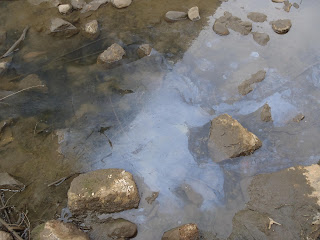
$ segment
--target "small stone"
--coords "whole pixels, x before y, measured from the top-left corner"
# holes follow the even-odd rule
[[[192,21],[196,21],[200,20],[199,9],[196,5],[195,7],[190,8],[188,11],[188,18]]]
[[[213,29],[217,34],[222,36],[227,35],[230,33],[227,27],[226,28],[226,24],[221,22],[218,20],[216,20],[213,26]]]
[[[22,191],[25,187],[25,185],[19,181],[15,179],[6,172],[2,172],[4,173],[0,173],[0,190],[9,191]]]
[[[121,239],[121,238],[125,239],[134,237],[137,233],[137,225],[127,220],[120,218],[116,219],[108,218],[107,222],[99,224],[95,224],[92,226],[92,230],[90,232],[90,238],[93,239],[98,240]]]
[[[137,208],[139,204],[140,198],[137,187],[134,181],[132,174],[122,169],[102,169],[79,175],[72,182],[68,194],[68,206],[71,212],[76,215],[85,215],[90,212],[101,213],[110,213],[123,211],[128,209]]]
[[[267,122],[272,121],[271,108],[267,103],[263,106],[260,116],[262,121]]]
[[[44,87],[34,88],[34,90],[45,92],[48,90],[44,83],[40,80],[39,76],[35,74],[29,74],[29,75],[22,79],[18,84],[18,88],[21,90],[29,87],[38,86],[42,86]]]
[[[279,3],[281,3],[285,1],[286,0],[272,0],[272,2]]]
[[[264,46],[268,43],[270,39],[269,35],[265,33],[253,32],[252,31],[253,38],[259,45]]]
[[[99,36],[100,32],[98,22],[97,20],[93,20],[89,22],[85,25],[84,30],[85,36],[91,38],[95,38]]]
[[[279,20],[271,22],[272,26],[272,27],[274,31],[275,32],[279,34],[286,34],[290,29],[292,25],[290,20],[288,19],[284,19],[286,20]]]
[[[254,22],[263,22],[267,20],[267,16],[265,14],[257,12],[251,12],[247,15],[248,19],[249,19],[253,21]]]
[[[68,22],[60,18],[55,18],[51,20],[50,33],[51,34],[55,36],[59,36],[70,37],[78,33],[80,31],[75,26]]]
[[[164,233],[162,237],[162,240],[199,240],[199,231],[197,225],[193,223],[189,223],[191,224],[186,224],[170,230]]]
[[[70,239],[79,240],[89,240],[89,238],[87,234],[77,228],[74,224],[61,222],[57,220],[51,220],[47,222],[46,222],[43,229],[39,234],[39,240],[66,240]]]
[[[69,4],[62,4],[58,6],[59,12],[62,14],[66,14],[71,12],[72,10],[72,6]]]
[[[140,45],[137,51],[138,56],[141,58],[146,57],[144,56],[149,56],[152,50],[152,47],[148,44],[143,44],[141,45]]]
[[[287,0],[285,2],[284,0],[284,5],[283,9],[287,12],[291,12],[290,11],[292,4]]]
[[[97,63],[103,64],[104,63],[114,63],[120,61],[125,54],[125,50],[119,45],[115,43],[114,43],[106,50],[98,56]]]
[[[13,240],[13,239],[10,233],[4,231],[0,231],[0,240]]]
[[[220,162],[227,159],[234,158],[241,156],[245,156],[251,154],[262,146],[262,143],[257,136],[250,132],[245,128],[236,120],[226,113],[215,118],[211,122],[210,133],[208,143],[208,147],[209,153],[214,162]]]
[[[74,9],[78,10],[83,8],[86,4],[87,3],[83,0],[71,0],[71,4]]]
[[[293,8],[294,6],[297,10],[299,8],[299,4],[295,3],[293,3]]]
[[[159,192],[152,192],[151,196],[145,198],[145,200],[146,200],[148,204],[152,204],[157,198],[159,196]]]
[[[298,123],[298,122],[302,121],[305,117],[304,115],[300,113],[301,114],[298,114],[295,118],[294,116],[293,121]]]
[[[240,94],[244,96],[253,91],[253,89],[252,85],[259,82],[263,81],[265,79],[266,73],[264,70],[261,70],[256,73],[251,75],[251,77],[243,82],[238,86],[238,90]]]
[[[186,19],[188,15],[188,14],[184,12],[174,11],[168,11],[165,16],[165,20],[168,22],[173,22]]]
[[[111,2],[115,7],[121,9],[119,8],[124,8],[129,6],[132,2],[132,0],[111,0]]]

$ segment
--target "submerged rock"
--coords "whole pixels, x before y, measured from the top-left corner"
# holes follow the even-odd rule
[[[175,228],[168,231],[163,234],[162,239],[163,240],[199,240],[199,231],[197,225],[193,223],[189,223],[191,224],[186,224]]]
[[[112,64],[116,63],[122,59],[125,54],[125,50],[118,44],[114,43],[106,50],[98,56],[97,63],[102,64],[106,63],[107,64]]]
[[[137,51],[138,56],[141,58],[146,57],[144,56],[149,56],[152,50],[152,47],[148,44],[143,44],[141,45],[140,45]]]
[[[213,29],[217,34],[222,36],[227,35],[230,33],[225,23],[221,22],[218,20],[216,20],[213,26]]]
[[[61,14],[66,14],[71,12],[72,10],[72,6],[69,4],[62,4],[58,6],[58,9]]]
[[[251,32],[252,28],[252,23],[247,21],[243,21],[239,18],[235,16],[232,16],[232,14],[228,12],[225,12],[223,16],[217,19],[214,24],[213,29],[217,34],[222,35],[228,35],[229,33],[228,28],[232,29],[234,31],[238,32],[243,35],[247,35]]]
[[[121,218],[117,219],[112,219],[112,218],[107,220],[107,222],[99,224],[96,224],[92,225],[92,229],[89,234],[91,239],[98,240],[125,239],[134,237],[137,233],[137,225],[127,220]]]
[[[283,20],[279,20],[271,22],[272,26],[273,31],[279,34],[283,34],[287,33],[290,29],[292,25],[290,20],[289,19],[285,19]]]
[[[267,122],[272,121],[271,108],[267,103],[262,107],[262,110],[260,116],[261,120],[265,122]]]
[[[287,0],[285,2],[284,0],[284,5],[283,9],[287,12],[291,12],[290,11],[292,4]]]
[[[294,123],[295,122],[299,122],[302,121],[305,117],[303,114],[299,113],[298,115],[293,118]]]
[[[152,192],[151,196],[145,198],[145,200],[146,200],[148,204],[152,204],[158,197],[159,196],[159,192]]]
[[[12,57],[5,57],[7,58],[0,59],[0,76],[6,72],[10,66],[12,61]]]
[[[59,36],[70,37],[78,33],[80,31],[75,26],[68,22],[60,18],[55,18],[51,20],[50,33],[55,36]]]
[[[251,76],[251,77],[243,82],[238,86],[238,90],[241,95],[246,95],[252,91],[253,91],[253,89],[252,85],[256,83],[260,82],[264,80],[266,75],[266,71],[262,70],[261,70],[256,73],[252,75]]]
[[[254,22],[263,22],[267,20],[267,16],[265,14],[257,12],[251,12],[249,13],[248,13],[247,17]]]
[[[252,31],[253,38],[259,45],[264,46],[268,43],[270,39],[269,35],[265,33],[253,32]]]
[[[196,6],[191,8],[188,11],[188,18],[192,21],[196,21],[200,20],[199,8]]]
[[[117,8],[124,8],[129,6],[130,4],[131,6],[132,0],[111,0],[111,2],[113,5],[114,6]]]
[[[10,233],[4,231],[0,231],[0,240],[13,240],[13,239]]]
[[[299,8],[299,4],[295,3],[293,3],[293,8],[294,6],[297,10]]]
[[[83,8],[86,4],[87,3],[83,0],[71,0],[71,4],[74,9],[78,10]]]
[[[84,35],[89,38],[95,38],[99,36],[100,32],[98,22],[97,20],[93,20],[87,23],[86,24],[84,28]]]
[[[77,228],[74,224],[61,222],[57,220],[50,220],[44,224],[43,229],[40,231],[38,236],[34,236],[40,240],[67,240],[71,239],[76,240],[89,240],[89,238],[87,234]]]
[[[188,14],[184,12],[174,11],[168,11],[165,15],[165,20],[168,22],[174,22],[179,20],[183,20],[187,18]]]
[[[94,0],[84,6],[81,11],[81,13],[85,13],[89,11],[95,11],[102,5],[110,1],[108,0]]]
[[[128,209],[137,208],[139,204],[140,198],[137,187],[134,181],[132,174],[122,169],[102,169],[79,175],[72,182],[68,194],[68,206],[71,212],[76,215],[81,215],[91,211],[99,213],[110,213],[123,211]]]
[[[226,159],[249,155],[262,146],[262,142],[260,140],[257,136],[250,132],[245,128],[236,120],[226,113],[217,117],[211,121],[210,134],[208,142],[208,147],[211,158],[216,162],[222,161]]]
[[[9,191],[22,191],[25,187],[25,185],[19,181],[15,179],[6,172],[2,172],[4,173],[0,173],[0,190]]]

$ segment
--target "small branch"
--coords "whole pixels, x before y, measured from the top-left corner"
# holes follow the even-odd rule
[[[0,217],[0,222],[13,236],[18,240],[23,240],[8,224],[2,219]]]
[[[20,37],[12,46],[1,58],[4,58],[10,55],[15,49],[25,38],[27,32],[29,28],[30,27],[26,27],[23,31],[22,35]]]
[[[33,88],[41,87],[45,87],[45,85],[35,85],[37,86],[32,86],[18,91],[8,95],[0,99],[0,101],[4,101],[3,100],[19,93]]]

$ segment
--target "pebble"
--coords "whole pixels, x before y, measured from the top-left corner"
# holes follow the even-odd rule
[[[269,35],[265,33],[253,32],[252,31],[253,38],[259,45],[264,46],[268,43],[270,39]]]
[[[89,22],[85,25],[84,29],[85,33],[85,36],[90,37],[88,38],[93,38],[98,37],[98,36],[100,32],[98,22],[97,20],[93,20]]]
[[[188,14],[184,12],[174,11],[168,11],[165,16],[165,20],[168,22],[173,22],[186,19],[188,15]]]
[[[271,22],[272,26],[273,31],[279,34],[286,34],[290,29],[292,25],[290,20],[289,19],[285,19],[283,20],[279,20]]]
[[[191,8],[188,11],[188,18],[192,21],[196,21],[200,20],[199,8],[196,6]]]
[[[69,4],[62,4],[58,6],[59,12],[62,14],[66,14],[71,12],[72,10],[72,6]]]
[[[121,9],[119,8],[124,8],[129,6],[130,4],[131,6],[132,0],[111,0],[111,2],[115,7]]]
[[[146,57],[144,56],[149,56],[152,50],[152,47],[148,44],[143,44],[141,45],[140,45],[137,51],[138,56],[141,58]]]

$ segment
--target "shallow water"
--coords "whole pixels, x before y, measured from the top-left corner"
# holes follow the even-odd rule
[[[167,10],[184,10],[196,3],[177,1],[170,7],[151,0],[145,7],[142,1],[118,12],[109,5],[103,6],[88,19],[96,17],[101,21],[104,30],[97,41],[77,51],[73,51],[90,42],[79,35],[67,40],[53,39],[42,32],[31,31],[29,37],[15,57],[15,71],[12,70],[1,85],[4,90],[8,90],[10,79],[19,74],[36,72],[47,85],[49,90],[47,95],[33,91],[16,96],[7,101],[10,105],[0,105],[1,120],[11,117],[19,117],[31,134],[15,131],[14,138],[25,142],[7,147],[19,153],[19,161],[2,164],[1,169],[27,182],[32,182],[33,176],[40,170],[33,165],[40,162],[43,166],[37,179],[48,183],[74,172],[82,172],[104,168],[123,168],[133,173],[137,182],[142,200],[138,209],[112,215],[121,216],[138,224],[139,234],[135,239],[159,239],[164,231],[183,223],[196,222],[206,238],[227,238],[231,232],[233,215],[244,206],[246,199],[246,189],[251,177],[257,174],[276,171],[290,166],[312,164],[320,159],[318,144],[320,137],[319,118],[320,58],[319,31],[316,31],[320,18],[318,11],[320,3],[314,0],[302,3],[299,9],[291,8],[290,13],[284,12],[282,6],[269,2],[247,0],[243,1],[231,1],[221,4],[215,12],[218,2],[197,1],[203,19],[196,23],[186,21],[170,24],[163,22],[162,17]],[[206,145],[211,119],[223,113],[228,113],[262,140],[264,146],[252,155],[222,162],[218,164],[212,161],[208,155]],[[269,21],[262,23],[253,23],[253,31],[262,31],[270,34],[270,41],[267,46],[263,47],[254,42],[251,35],[243,36],[231,31],[230,35],[222,37],[215,34],[212,30],[213,23],[225,10],[245,20],[248,12],[255,11],[266,13]],[[122,65],[107,71],[94,65],[97,54],[114,42],[123,43],[128,54]],[[37,154],[45,158],[23,165],[26,171],[22,171],[20,165],[29,142],[34,137],[33,127],[39,120],[46,121],[52,130],[52,135],[34,141],[44,150]],[[263,68],[267,71],[266,79],[255,86],[255,90],[244,97],[238,94],[238,85],[252,74]],[[282,18],[290,18],[293,26],[287,35],[276,35],[268,22]],[[28,18],[23,15],[15,23],[9,13],[17,7],[17,3],[2,3],[1,7],[9,9],[8,15],[2,16],[0,22],[10,30]],[[144,42],[151,42],[154,48],[151,56],[138,60],[134,53],[137,46]],[[69,181],[45,194],[55,194],[60,203],[57,213],[65,206],[65,194]],[[270,104],[273,120],[272,124],[261,122],[258,109],[266,103]],[[20,196],[33,199],[48,190],[31,183],[28,193]],[[32,51],[47,51],[44,57],[25,64],[23,55]],[[150,206],[145,200],[153,191],[160,191],[159,198]],[[17,153],[8,154],[8,150],[0,152],[1,159],[17,158]],[[290,120],[299,113],[303,113],[306,117],[301,123],[295,123]],[[46,4],[38,6],[53,15]],[[55,163],[54,154],[57,148],[60,154]],[[40,20],[31,20],[34,27],[38,26]],[[9,31],[13,39],[20,34]],[[39,148],[27,150],[34,155]],[[132,90],[131,94],[124,94],[125,90]],[[152,14],[144,9],[155,9]],[[124,23],[119,25],[109,19]],[[50,217],[50,212],[40,220]],[[60,138],[54,138],[54,130]],[[44,22],[50,17],[42,17]],[[56,58],[70,52],[62,58]],[[39,217],[35,211],[34,218]],[[35,205],[29,203],[34,210]]]

